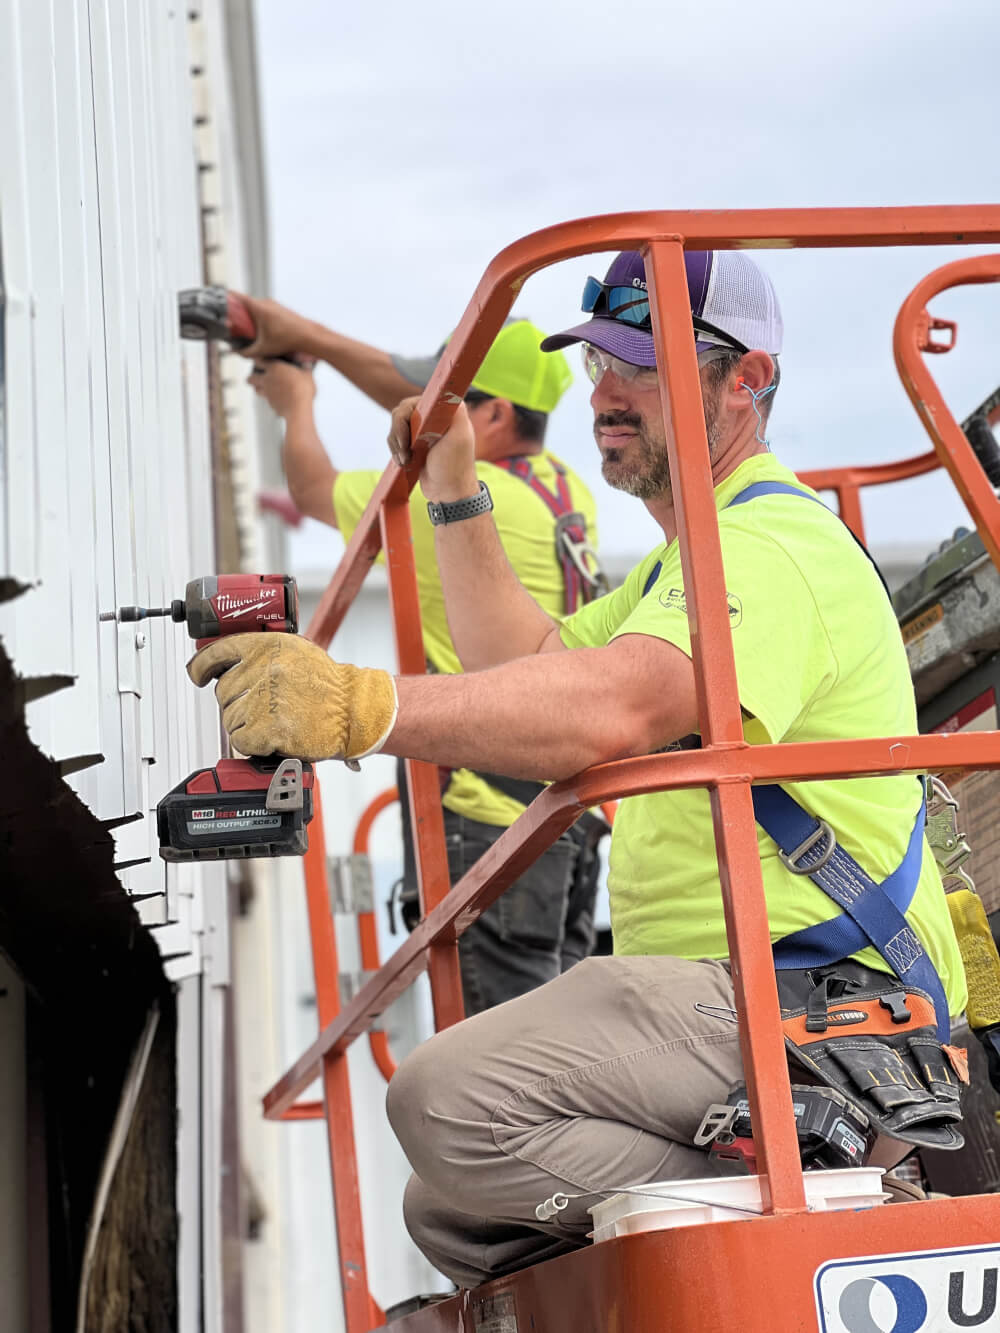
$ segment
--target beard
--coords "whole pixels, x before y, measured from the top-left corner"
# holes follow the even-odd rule
[[[603,479],[612,487],[646,502],[659,497],[670,498],[672,493],[668,454],[663,422],[659,415],[650,420],[634,412],[601,413],[594,422],[595,439],[602,427],[626,427],[637,432],[624,448],[604,448],[601,467]],[[703,386],[705,422],[710,458],[715,458],[720,442],[718,394]]]

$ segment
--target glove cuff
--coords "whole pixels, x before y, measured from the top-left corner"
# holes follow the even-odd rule
[[[398,696],[394,678],[383,670],[358,668],[348,741],[344,758],[356,761],[380,752],[393,730],[398,713]]]

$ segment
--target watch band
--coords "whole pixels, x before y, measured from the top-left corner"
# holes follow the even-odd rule
[[[431,524],[435,526],[456,522],[492,511],[494,506],[490,493],[485,483],[479,480],[479,493],[474,496],[451,502],[428,502],[427,509]]]

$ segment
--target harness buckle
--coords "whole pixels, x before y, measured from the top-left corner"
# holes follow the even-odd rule
[[[585,535],[578,541],[569,528],[576,527],[585,533],[581,514],[575,513],[560,516],[556,526],[556,547],[562,550],[589,588],[601,593],[607,591],[608,585],[606,577],[601,569],[597,553]]]
[[[890,1016],[892,1024],[905,1024],[909,1022],[912,1016],[906,1002],[906,994],[902,991],[881,995],[879,999],[880,1006],[890,1012]]]
[[[778,854],[781,861],[791,873],[799,875],[811,875],[827,864],[837,846],[836,837],[830,825],[824,820],[819,820],[819,827],[791,852],[787,854],[779,848]],[[819,858],[807,866],[800,866],[797,862],[825,838],[829,841]]]

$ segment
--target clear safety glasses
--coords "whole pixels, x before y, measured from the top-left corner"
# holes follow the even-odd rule
[[[640,366],[629,363],[588,343],[582,343],[583,364],[586,374],[593,384],[598,384],[609,369],[621,380],[635,383],[641,387],[653,387],[658,381],[657,368]]]
[[[652,387],[658,383],[658,371],[656,367],[634,365],[595,346],[585,342],[582,346],[582,356],[585,372],[592,383],[597,386],[609,370],[622,380],[633,383],[638,387]],[[721,343],[699,353],[697,358],[699,367],[726,356],[736,349],[730,344]]]

